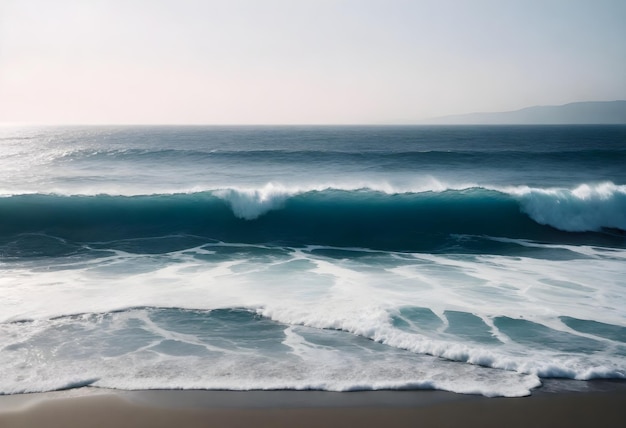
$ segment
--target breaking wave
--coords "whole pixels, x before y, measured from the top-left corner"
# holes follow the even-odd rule
[[[545,241],[568,240],[597,235],[614,240],[618,246],[622,246],[626,227],[626,186],[605,183],[596,185],[582,185],[573,189],[546,189],[522,187],[504,189],[472,188],[454,190],[396,193],[387,193],[366,188],[351,190],[332,189],[310,190],[293,189],[271,184],[259,189],[219,189],[197,193],[132,196],[97,195],[93,196],[29,194],[0,198],[0,212],[4,221],[0,225],[0,236],[9,237],[21,234],[40,233],[80,242],[186,234],[229,242],[264,243],[282,243],[290,245],[322,245],[390,249],[402,251],[435,250],[444,244],[450,235],[484,235]]]

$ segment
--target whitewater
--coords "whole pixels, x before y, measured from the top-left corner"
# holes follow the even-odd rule
[[[233,127],[111,126],[107,127],[0,127],[0,395],[87,386],[126,389],[315,389],[337,391],[384,389],[437,389],[490,396],[522,396],[541,386],[543,378],[626,380],[626,126],[322,127]]]

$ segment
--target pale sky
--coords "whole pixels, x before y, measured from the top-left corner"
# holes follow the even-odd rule
[[[251,0],[0,0],[0,123],[83,124],[380,124],[409,123],[431,117],[469,112],[513,110],[534,105],[557,105],[571,102],[626,99],[626,0]]]

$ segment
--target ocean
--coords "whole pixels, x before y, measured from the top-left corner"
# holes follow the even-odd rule
[[[524,396],[541,386],[543,378],[626,380],[626,126],[107,126],[83,127],[0,127],[0,394],[59,390],[85,386],[120,389],[323,390],[434,389],[490,396]]]

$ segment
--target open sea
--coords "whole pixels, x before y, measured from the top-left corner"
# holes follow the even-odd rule
[[[108,127],[0,127],[0,394],[49,391],[85,386],[123,389],[320,390],[435,389],[492,396],[522,396],[541,386],[543,378],[592,379],[626,379],[626,126],[284,127],[114,126]]]

